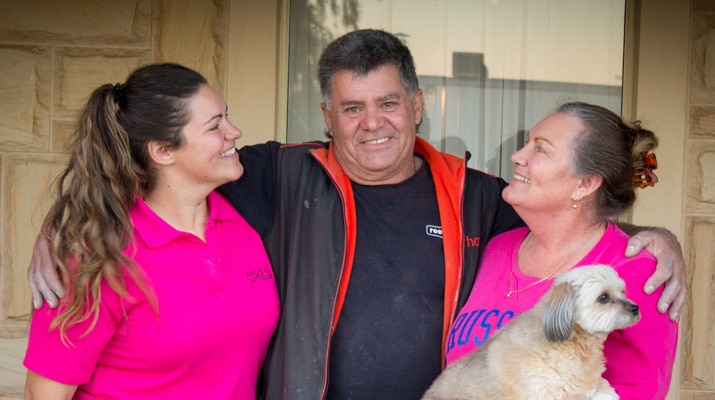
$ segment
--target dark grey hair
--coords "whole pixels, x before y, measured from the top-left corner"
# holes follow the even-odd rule
[[[563,104],[557,111],[578,118],[584,126],[584,130],[574,138],[571,168],[574,173],[579,176],[600,175],[604,180],[596,195],[596,216],[602,219],[614,218],[628,210],[634,203],[636,196],[635,188],[631,183],[634,162],[641,153],[650,151],[658,146],[658,139],[652,131],[642,128],[639,121],[627,122],[613,112],[601,106],[579,102]]]
[[[336,39],[325,48],[319,61],[318,79],[323,100],[329,110],[331,108],[330,99],[332,94],[334,74],[339,71],[351,71],[356,75],[365,75],[385,65],[394,65],[399,71],[402,83],[410,97],[414,97],[419,87],[415,66],[410,50],[394,35],[381,30],[366,29],[350,32]]]

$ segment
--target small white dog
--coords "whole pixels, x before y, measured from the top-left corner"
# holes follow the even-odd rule
[[[640,318],[638,306],[625,297],[625,283],[609,265],[592,265],[573,269],[557,277],[552,287],[532,309],[520,315],[486,342],[482,347],[449,365],[424,395],[423,400],[514,399],[574,400],[581,399],[614,400],[619,398],[615,391],[602,376],[605,369],[603,344],[609,332],[634,325]]]

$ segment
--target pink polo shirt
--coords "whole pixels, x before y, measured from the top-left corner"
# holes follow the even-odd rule
[[[49,325],[58,312],[47,307],[34,312],[31,323],[28,348],[24,363],[29,370],[62,383],[79,385],[74,399],[112,398],[117,399],[254,399],[258,375],[279,316],[279,303],[271,266],[259,236],[222,196],[214,192],[209,195],[210,215],[207,224],[205,242],[190,234],[175,230],[149,209],[140,198],[130,210],[135,229],[136,260],[145,273],[148,284],[158,299],[158,316],[134,282],[128,281],[129,293],[136,301],[120,298],[104,281],[100,316],[96,327],[86,336],[82,336],[89,324],[81,323],[68,330],[70,346],[62,344],[58,329],[49,330]]]
[[[642,316],[640,321],[632,327],[611,332],[604,345],[604,353],[606,360],[606,370],[603,375],[619,394],[621,399],[665,399],[670,384],[678,336],[678,324],[670,321],[668,317],[657,312],[656,303],[662,291],[662,287],[649,296],[642,291],[646,281],[655,269],[656,261],[650,253],[643,251],[632,259],[624,256],[629,237],[614,224],[609,223],[605,232],[594,248],[575,267],[591,264],[606,264],[612,266],[626,283],[627,296],[639,306]],[[525,227],[503,233],[491,239],[484,250],[477,277],[469,298],[452,325],[447,342],[447,364],[452,362],[481,346],[500,329],[521,313],[532,308],[553,285],[553,278],[534,284],[541,279],[522,274],[517,265],[518,249],[529,231]],[[511,288],[519,291],[506,298]],[[509,272],[513,267],[513,277]]]

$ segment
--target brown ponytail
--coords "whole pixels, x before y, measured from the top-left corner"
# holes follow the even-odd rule
[[[151,300],[152,295],[141,278],[140,269],[131,261],[132,251],[126,248],[133,242],[133,227],[129,211],[137,195],[142,195],[153,188],[154,177],[147,153],[147,143],[153,140],[160,141],[171,147],[179,147],[183,141],[181,130],[189,118],[185,103],[207,82],[200,74],[176,64],[154,64],[140,68],[131,74],[118,97],[115,86],[108,84],[95,89],[81,113],[70,146],[70,161],[55,183],[56,201],[49,213],[43,227],[51,243],[51,255],[70,294],[62,304],[63,308],[51,326],[59,328],[64,341],[68,328],[80,322],[92,319],[88,332],[95,327],[99,315],[102,281],[106,279],[112,289],[124,298],[127,294],[125,275],[129,275]]]

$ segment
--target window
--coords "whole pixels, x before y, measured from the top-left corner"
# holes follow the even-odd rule
[[[319,106],[321,99],[316,79],[317,63],[321,50],[332,40],[349,31],[365,28],[383,29],[399,36],[412,51],[425,101],[425,115],[418,134],[441,150],[461,156],[468,150],[472,155],[469,166],[508,178],[514,172],[508,156],[521,146],[528,129],[562,103],[569,101],[584,101],[599,104],[620,114],[623,88],[623,71],[625,0],[443,0],[293,0],[290,7],[290,25],[287,134],[288,142],[324,139],[325,126]]]

